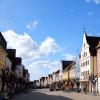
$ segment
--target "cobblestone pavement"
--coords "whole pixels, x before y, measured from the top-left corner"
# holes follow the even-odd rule
[[[23,93],[19,95],[17,95],[13,98],[10,100],[100,100],[100,96],[94,96],[89,94],[79,93],[73,93],[75,92],[71,93],[60,91],[54,91],[52,92],[47,89],[39,89],[37,90],[32,90],[31,92],[27,93]]]

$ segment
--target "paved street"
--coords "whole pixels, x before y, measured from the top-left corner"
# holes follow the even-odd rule
[[[38,89],[40,90],[35,90],[28,93],[23,93],[19,95],[17,95],[13,98],[10,100],[100,100],[100,96],[95,96],[87,94],[81,93],[70,93],[59,91],[50,92],[48,89]]]

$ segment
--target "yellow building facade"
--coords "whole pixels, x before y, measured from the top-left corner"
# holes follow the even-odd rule
[[[67,70],[63,71],[63,72],[62,76],[64,81],[68,80],[68,70]]]
[[[0,70],[3,69],[5,69],[6,63],[6,58],[7,54],[5,50],[0,46]]]

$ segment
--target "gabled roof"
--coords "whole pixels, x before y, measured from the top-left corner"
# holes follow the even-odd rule
[[[6,49],[7,45],[7,42],[1,32],[0,33],[0,45],[4,48],[2,49]]]
[[[53,74],[48,74],[48,77],[51,77],[52,75]]]
[[[56,71],[55,74],[58,74],[60,71],[60,69]]]
[[[92,36],[87,36],[86,34],[86,39],[88,44],[89,44],[90,47],[95,48],[98,44],[100,40],[100,37]]]
[[[46,77],[41,77],[41,81],[42,79],[44,82],[45,78]]]
[[[100,39],[100,37],[92,36],[88,36],[85,34],[86,35],[86,39],[89,46],[89,49],[91,56],[96,56],[96,49],[95,49],[99,43]]]
[[[62,70],[64,70],[73,62],[75,61],[62,61]]]

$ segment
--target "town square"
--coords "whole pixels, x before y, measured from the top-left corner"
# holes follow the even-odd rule
[[[100,12],[100,0],[1,0],[0,3],[0,100],[83,100],[87,99],[88,100],[100,100]]]

